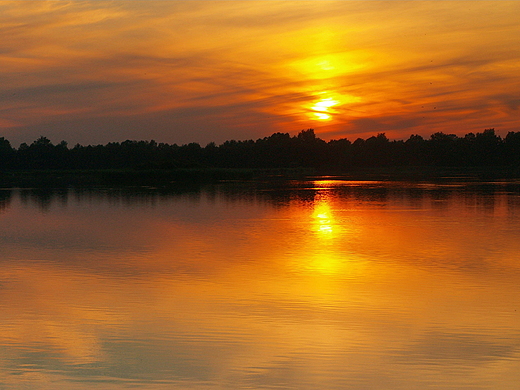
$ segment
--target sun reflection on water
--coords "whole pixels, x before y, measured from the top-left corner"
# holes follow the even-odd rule
[[[326,203],[320,203],[316,205],[314,213],[314,221],[316,225],[316,229],[319,234],[320,232],[320,238],[331,238],[334,231],[333,227],[333,223],[331,218],[330,206]]]
[[[314,233],[310,246],[309,256],[306,260],[306,266],[313,271],[330,275],[342,273],[345,263],[345,259],[341,256],[341,252],[337,246],[336,239],[343,229],[335,218],[331,204],[330,196],[325,192],[315,201],[313,212],[311,218],[311,228]]]

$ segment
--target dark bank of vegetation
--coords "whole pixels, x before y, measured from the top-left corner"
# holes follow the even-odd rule
[[[472,175],[476,177],[520,177],[520,132],[510,132],[503,138],[496,134],[494,129],[488,129],[480,133],[468,133],[464,137],[438,132],[426,139],[418,135],[412,135],[406,140],[389,140],[383,132],[364,140],[360,138],[352,142],[346,138],[326,141],[316,136],[311,128],[293,136],[286,133],[276,133],[262,139],[241,141],[229,140],[220,145],[210,143],[204,147],[196,143],[182,145],[130,140],[92,146],[76,145],[70,148],[64,140],[56,145],[43,136],[29,144],[24,143],[14,149],[6,138],[0,137],[0,180],[5,185],[28,185],[42,181],[70,184],[90,184],[104,182],[116,182],[127,183],[183,181],[189,179],[211,180],[220,179],[250,179],[265,176],[326,175],[350,175],[358,178],[392,176],[403,176],[407,178],[424,178],[429,176],[456,175]]]

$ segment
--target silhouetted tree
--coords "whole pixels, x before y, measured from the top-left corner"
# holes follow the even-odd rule
[[[329,168],[339,170],[344,169],[348,169],[353,166],[352,143],[348,139],[344,138],[337,140],[330,140],[327,147],[328,153],[328,164]]]
[[[298,165],[304,167],[311,167],[322,168],[326,163],[326,142],[316,136],[313,129],[309,129],[307,130],[303,130],[297,135],[296,142],[298,161]]]
[[[500,164],[501,138],[495,134],[495,129],[487,129],[482,133],[477,133],[475,139],[474,145],[476,150],[475,152],[480,158],[477,165],[490,166]]]
[[[9,141],[3,137],[0,137],[0,170],[1,170],[13,167],[15,155],[15,151],[12,147]]]
[[[439,132],[432,134],[428,143],[427,164],[437,166],[456,166],[455,141],[457,137],[455,134],[446,134],[442,132]]]
[[[412,134],[406,142],[405,140],[404,151],[405,156],[404,161],[404,165],[415,166],[422,166],[427,164],[426,155],[426,150],[427,146],[426,142],[422,136]]]
[[[504,159],[504,163],[511,166],[520,167],[520,132],[509,132],[506,136],[503,142]]]
[[[301,130],[295,137],[285,133],[275,133],[270,136],[254,140],[230,140],[218,145],[212,142],[202,148],[197,142],[182,145],[130,140],[109,143],[105,145],[84,146],[77,144],[70,150],[65,140],[56,145],[43,135],[29,145],[24,142],[15,150],[6,138],[0,137],[0,169],[161,169],[218,167],[227,168],[286,168],[303,167],[314,168],[321,172],[334,171],[339,172],[355,167],[414,166],[520,166],[520,132],[511,132],[503,139],[495,133],[495,129],[487,129],[480,133],[468,133],[463,137],[439,132],[432,134],[428,140],[419,135],[412,135],[405,141],[388,139],[384,132],[365,139],[359,138],[352,142],[345,138],[326,142],[318,137],[313,129]]]

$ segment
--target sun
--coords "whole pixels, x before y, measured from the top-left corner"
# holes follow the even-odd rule
[[[317,118],[317,119],[326,121],[331,119],[331,116],[328,114],[319,112],[315,112],[314,114]]]
[[[314,116],[319,120],[325,121],[329,120],[333,117],[331,116],[332,112],[331,108],[338,105],[339,101],[330,97],[322,98],[314,104],[311,108]]]

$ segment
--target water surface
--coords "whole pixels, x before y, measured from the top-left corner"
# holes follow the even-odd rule
[[[157,189],[39,190],[0,190],[0,388],[5,389],[444,389],[517,389],[520,377],[520,184],[511,183],[451,183],[353,182],[332,180],[270,184],[228,184],[184,191],[166,191]]]

